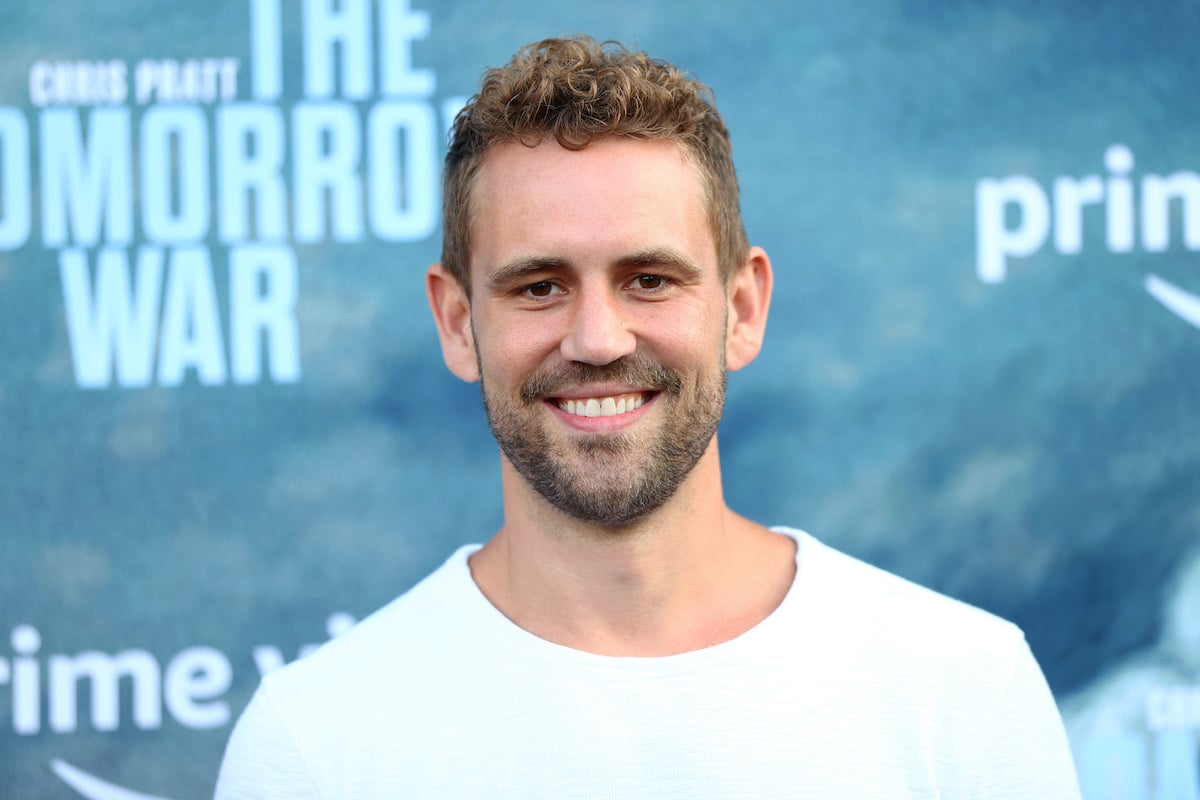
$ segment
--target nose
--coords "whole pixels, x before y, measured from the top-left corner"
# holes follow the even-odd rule
[[[580,291],[573,305],[569,327],[561,343],[560,352],[564,359],[598,366],[610,363],[622,357],[633,353],[636,347],[636,337],[630,329],[626,316],[618,299],[608,291]]]

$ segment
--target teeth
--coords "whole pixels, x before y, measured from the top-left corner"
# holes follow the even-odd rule
[[[633,394],[613,397],[578,399],[565,399],[558,402],[560,408],[570,414],[586,417],[603,417],[619,415],[630,412],[642,406],[646,400],[641,394]]]

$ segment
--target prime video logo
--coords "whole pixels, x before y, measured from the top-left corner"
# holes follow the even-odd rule
[[[1050,192],[1028,175],[981,179],[976,186],[977,276],[985,283],[999,283],[1007,279],[1009,258],[1034,255],[1050,240],[1058,254],[1078,255],[1083,249],[1085,208],[1102,205],[1107,249],[1114,253],[1133,253],[1139,243],[1145,253],[1163,253],[1171,246],[1171,207],[1177,200],[1181,207],[1181,241],[1188,251],[1200,250],[1200,175],[1186,171],[1167,175],[1145,174],[1137,187],[1130,175],[1134,167],[1134,153],[1124,144],[1112,144],[1103,155],[1108,175],[1056,176]],[[1196,327],[1200,327],[1200,297],[1150,272],[1144,278],[1144,288],[1167,309]]]
[[[225,653],[207,646],[188,647],[164,661],[144,649],[128,649],[114,654],[91,650],[75,654],[42,652],[42,633],[30,624],[17,625],[11,632],[12,657],[0,657],[0,691],[11,696],[11,730],[18,736],[33,736],[45,731],[55,734],[77,734],[80,730],[80,705],[88,709],[92,731],[115,732],[129,723],[141,730],[160,730],[166,715],[184,727],[196,730],[217,728],[229,724],[234,713],[225,697],[233,685],[234,671],[232,661]],[[113,784],[56,757],[48,766],[58,778],[87,800],[170,800]],[[282,667],[287,661],[281,649],[271,644],[252,647],[251,655],[259,677]],[[325,626],[330,639],[342,634],[355,625],[355,618],[345,612],[329,614]],[[296,657],[304,657],[320,645],[315,643],[300,646]]]

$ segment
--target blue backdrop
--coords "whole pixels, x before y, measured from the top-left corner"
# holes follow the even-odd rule
[[[771,252],[778,276],[765,353],[732,381],[721,446],[732,506],[763,523],[796,525],[857,556],[1012,619],[1024,628],[1064,710],[1087,798],[1200,798],[1200,444],[1193,434],[1200,405],[1200,174],[1196,95],[1200,7],[1191,2],[866,0],[849,5],[808,2],[507,2],[502,9],[476,0],[47,0],[0,5],[0,794],[6,797],[187,800],[209,796],[225,738],[261,675],[401,593],[464,542],[484,540],[500,523],[498,464],[476,391],[445,373],[422,291],[423,270],[439,253],[438,182],[446,126],[483,71],[532,39],[576,32],[623,40],[687,67],[712,86],[733,133],[750,239]]]

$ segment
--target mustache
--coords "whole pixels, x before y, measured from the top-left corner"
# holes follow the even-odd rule
[[[629,384],[671,394],[681,394],[684,383],[679,374],[644,356],[633,355],[623,357],[608,364],[595,365],[578,362],[565,362],[536,372],[521,386],[520,399],[527,404],[538,402],[547,397],[554,396],[563,390],[585,383],[611,382]]]

